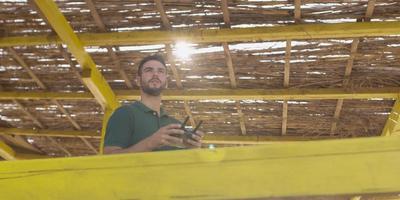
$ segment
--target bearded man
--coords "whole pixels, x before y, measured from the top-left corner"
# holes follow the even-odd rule
[[[122,106],[115,110],[109,120],[107,125],[103,152],[106,154],[125,153],[154,151],[165,150],[173,150],[185,148],[197,148],[201,146],[201,140],[204,134],[200,131],[196,131],[192,139],[184,141],[181,136],[184,132],[181,128],[181,123],[177,120],[167,114],[163,109],[161,105],[161,96],[162,92],[167,86],[168,75],[164,59],[158,55],[153,55],[144,58],[140,63],[138,67],[137,77],[136,81],[141,91],[141,99],[131,104]]]

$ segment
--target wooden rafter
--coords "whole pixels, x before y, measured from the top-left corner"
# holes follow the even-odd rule
[[[74,32],[57,6],[54,1],[48,0],[34,0],[37,6],[43,14],[54,30],[57,34],[67,46],[70,51],[75,57],[78,62],[83,68],[82,77],[85,84],[96,98],[96,99],[104,110],[107,106],[112,109],[119,107],[119,102],[115,98],[115,96],[112,90],[102,75],[96,67],[95,63],[89,55],[85,50],[80,39],[78,37]]]
[[[344,77],[343,86],[345,88],[347,87],[349,83],[353,65],[357,52],[358,46],[360,41],[359,38],[355,38],[352,42],[350,52],[350,56],[346,66]],[[343,105],[343,99],[338,99],[333,118],[333,121],[331,125],[331,135],[334,135],[337,129],[337,125],[339,121],[340,115]],[[364,20],[369,21],[370,21],[371,18],[374,10],[375,4],[375,0],[370,0],[368,3],[366,11],[364,18]]]
[[[70,56],[61,45],[59,45],[59,49],[64,59],[70,66],[70,68],[75,75],[81,82],[84,86],[85,84],[80,74],[77,70],[75,65],[72,61]],[[58,106],[59,110],[65,115],[70,122],[77,130],[81,130],[81,128],[79,124],[75,121],[65,109]],[[100,152],[87,140],[85,138],[79,137],[86,146],[90,149],[97,154]]]
[[[50,0],[35,0],[35,2],[40,11],[44,16],[44,17],[63,42],[65,43],[70,51],[74,56],[83,69],[82,75],[82,79],[85,84],[105,111],[108,110],[113,110],[120,106],[119,102],[116,100],[115,95],[111,88],[108,84],[105,79],[96,67],[94,62],[87,52],[86,53],[81,41],[74,32],[62,13],[54,2]],[[103,135],[105,134],[104,128],[102,131]],[[88,144],[88,141],[82,141],[86,144]],[[94,149],[91,145],[89,148]],[[129,79],[126,83],[130,83]],[[122,73],[123,76],[126,73]],[[107,121],[106,119],[102,121]]]
[[[74,120],[70,114],[58,101],[53,99],[52,102],[53,103],[58,106],[56,107],[65,115],[69,122],[73,125],[76,130],[82,130],[81,126]],[[84,138],[83,137],[79,137],[80,140],[90,149],[97,154],[98,154],[98,150],[88,141]]]
[[[170,68],[173,74],[178,89],[183,89],[183,85],[177,68],[175,62],[175,60],[173,56],[171,44],[167,43],[165,46],[165,48],[169,64],[170,64]],[[154,0],[155,2],[156,8],[160,14],[162,22],[162,24],[165,30],[171,30],[172,27],[167,15],[166,14],[164,7],[162,3],[162,0]],[[190,122],[193,128],[195,125],[195,121],[189,106],[189,102],[186,100],[184,100],[184,109],[186,113],[189,117]]]
[[[43,153],[42,151],[35,146],[27,142],[27,141],[24,137],[16,135],[12,135],[12,134],[10,135],[3,135],[3,138],[7,141],[17,146],[21,147],[25,149],[27,149],[36,153]],[[19,103],[17,100],[13,99],[12,100],[12,101],[14,104]],[[12,125],[7,122],[5,122],[7,127]],[[0,84],[0,91],[4,90],[3,89],[3,88]]]
[[[301,17],[301,0],[294,0],[294,8],[295,6],[294,13],[294,18],[296,23],[300,23]]]
[[[352,68],[357,51],[358,46],[359,42],[359,39],[353,39],[351,46],[350,55],[350,57],[347,63],[344,76],[343,87],[346,88],[349,83],[351,74]],[[334,135],[337,128],[337,124],[339,121],[340,115],[343,105],[343,99],[339,99],[337,102],[337,103],[334,114],[334,119],[331,125],[331,135]]]
[[[288,88],[289,86],[290,65],[291,51],[291,40],[287,40],[286,43],[285,55],[284,74],[284,82],[283,84],[284,88]],[[282,111],[283,109],[282,116],[282,129],[281,133],[282,135],[286,135],[287,131],[287,127],[288,109],[288,102],[285,100],[283,103]]]
[[[161,17],[162,22],[162,26],[163,26],[165,30],[171,30],[172,27],[170,22],[166,13],[163,5],[162,0],[154,0],[156,7],[156,8],[159,12]]]
[[[290,69],[291,51],[291,40],[286,40],[285,56],[284,73],[284,80],[283,84],[284,88],[288,88],[289,86]],[[282,135],[286,135],[287,131],[288,111],[288,103],[285,99],[285,101],[283,101],[282,110],[282,124],[281,133]],[[300,23],[301,21],[301,0],[294,0],[294,17],[295,23]]]
[[[30,68],[24,60],[14,49],[10,48],[8,48],[9,51],[17,63],[21,66],[27,71],[29,75],[37,84],[42,90],[47,90],[48,88],[36,75]],[[46,128],[40,121],[21,104],[18,100],[14,99],[13,98],[13,103],[17,105],[24,114],[28,116],[38,127],[42,129]],[[69,114],[62,106],[57,100],[53,99],[50,101],[58,106],[57,107],[62,113],[66,115],[70,122],[75,126],[79,126],[71,117]],[[48,139],[69,156],[71,156],[71,153],[60,144],[56,141],[51,138],[47,137],[47,139]]]
[[[230,51],[229,46],[227,42],[223,42],[222,44],[224,51],[225,56],[225,60],[228,70],[231,88],[236,89],[238,84],[237,84],[235,72],[233,64],[232,57]],[[240,103],[240,101],[235,101],[236,106],[239,119],[239,123],[242,135],[246,135],[247,131],[246,132],[245,119]],[[225,25],[225,28],[230,28],[231,23],[227,0],[222,0],[221,3],[221,8],[223,13],[223,17]]]
[[[127,87],[131,89],[133,88],[133,86],[130,80],[123,69],[122,69],[120,60],[115,52],[112,47],[108,46],[106,48],[113,62],[115,67],[124,81]],[[99,14],[98,13],[96,8],[92,0],[85,0],[86,3],[89,8],[91,15],[100,31],[105,32],[107,31],[106,27],[103,22]]]
[[[13,48],[9,48],[7,49],[10,54],[11,54],[14,59],[29,75],[37,84],[41,89],[46,90],[47,90],[47,87],[37,76],[28,65],[21,57]]]

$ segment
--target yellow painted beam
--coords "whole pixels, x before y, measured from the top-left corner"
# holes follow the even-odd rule
[[[49,158],[49,157],[45,155],[35,154],[21,153],[17,153],[8,145],[2,141],[0,141],[0,157],[1,157],[6,160],[19,160],[30,159]],[[0,134],[1,136],[1,132]]]
[[[18,152],[15,156],[17,160],[23,160],[34,159],[38,159],[53,158],[51,157],[46,155],[34,154],[19,153]]]
[[[396,135],[400,135],[400,101],[398,98],[395,102],[391,112],[387,120],[381,135],[384,136]]]
[[[292,40],[334,38],[369,37],[378,36],[396,35],[400,34],[400,22],[365,22],[361,23],[347,23],[325,24],[315,24],[295,25],[271,27],[246,28],[228,29],[205,29],[165,31],[144,31],[124,32],[102,33],[88,33],[78,34],[79,38],[73,39],[76,41],[80,40],[86,46],[128,45],[143,44],[153,44],[172,43],[176,41],[185,41],[197,43],[214,43],[229,42],[250,41],[273,40]],[[0,47],[25,46],[51,44],[59,44],[66,41],[55,36],[41,35],[43,36],[17,37],[6,37],[0,38]],[[52,24],[52,20],[62,20],[59,16],[51,15],[49,20]],[[48,12],[44,14],[48,17]]]
[[[210,143],[215,144],[260,144],[281,141],[306,141],[313,140],[334,139],[338,139],[337,137],[327,136],[328,137],[320,136],[316,137],[300,136],[266,136],[244,135],[230,135],[210,134],[206,134],[203,141],[208,144]],[[72,130],[61,130],[39,129],[32,129],[10,128],[0,128],[0,135],[10,135],[33,136],[40,136],[61,137],[84,138],[102,138],[99,132],[95,130],[84,131]],[[104,117],[105,119],[102,121],[107,121],[111,113],[109,110]],[[105,122],[102,130],[105,130]],[[104,134],[104,132],[101,133]]]
[[[102,124],[101,135],[101,140],[99,149],[99,153],[102,154],[103,154],[104,146],[104,142],[106,131],[107,126],[109,118],[111,117],[113,110],[109,109],[106,109],[104,112]]]
[[[288,135],[282,136],[268,136],[246,135],[230,135],[210,134],[206,134],[204,138],[203,143],[208,144],[267,144],[279,142],[295,142],[308,141],[317,140],[338,139],[342,139],[338,137],[322,136],[315,137],[305,136],[286,136]]]
[[[85,53],[84,45],[75,33],[59,9],[54,1],[50,0],[35,0],[36,5],[47,19],[47,20],[60,38],[67,46],[69,50],[74,56],[78,62],[82,67],[86,76],[82,78],[86,85],[89,89],[96,99],[104,109],[107,107],[114,109],[119,106],[119,102],[116,99],[114,94],[112,90],[101,74],[96,67],[96,65],[90,56],[86,51]]]
[[[94,98],[92,94],[90,93],[74,93],[54,92],[40,92],[42,91],[34,92],[6,92],[0,91],[0,100],[7,100],[18,99],[29,100],[27,99],[36,100],[47,99],[68,100],[93,100]]]
[[[97,156],[19,161],[15,162],[0,162],[0,192],[3,199],[17,199],[21,200],[40,199],[79,199],[83,197],[88,200],[145,199],[240,199],[326,195],[355,195],[400,192],[400,174],[398,170],[400,163],[400,136],[356,139],[317,141],[313,142],[283,143],[245,147],[206,149]]]
[[[96,131],[88,131],[68,130],[60,130],[40,129],[31,129],[11,128],[0,128],[0,135],[13,135],[34,136],[41,136],[62,137],[70,137],[79,138],[77,137],[86,138],[100,138],[100,133]]]
[[[6,160],[16,160],[15,154],[16,154],[14,150],[9,146],[7,144],[0,140],[0,157],[1,157]]]
[[[216,100],[221,99],[244,100],[250,99],[263,100],[311,100],[334,99],[368,99],[373,98],[394,99],[398,99],[399,97],[400,88],[396,87],[392,88],[370,88],[348,89],[341,88],[329,89],[258,89],[225,89],[203,90],[166,90],[163,94],[163,100]],[[33,100],[48,99],[79,100],[88,100],[93,99],[93,95],[86,93],[67,93],[45,92],[0,92],[0,100],[23,99],[31,99]],[[117,90],[115,92],[117,100],[138,100],[140,96],[140,90]]]

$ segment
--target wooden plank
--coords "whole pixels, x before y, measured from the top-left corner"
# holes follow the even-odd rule
[[[294,8],[295,6],[294,13],[294,18],[296,23],[300,23],[301,21],[300,22],[301,18],[301,0],[294,0]]]
[[[325,195],[366,194],[400,192],[400,186],[398,168],[400,164],[400,136],[341,140],[276,144],[245,147],[189,150],[152,153],[144,153],[68,158],[32,160],[13,162],[0,162],[0,192],[3,199],[61,199],[79,199],[83,197],[88,200],[95,199],[99,200],[130,199],[239,199]]]
[[[122,32],[98,33],[87,33],[77,34],[77,40],[80,40],[84,46],[130,45],[143,44],[149,44],[172,43],[176,41],[185,41],[195,43],[210,43],[258,41],[268,40],[272,41],[281,40],[290,40],[338,38],[372,37],[381,36],[396,35],[400,33],[400,22],[370,22],[358,23],[353,23],[317,24],[303,24],[286,26],[270,27],[245,28],[235,29],[206,29],[186,30],[164,31],[144,31]],[[52,44],[60,44],[64,42],[58,36],[38,35],[40,36],[16,37],[4,37],[0,38],[0,47],[25,46]]]
[[[226,28],[230,28],[231,25],[230,18],[229,10],[228,5],[228,1],[226,0],[221,0],[221,7],[223,14],[223,18],[225,25]]]
[[[283,84],[284,88],[288,88],[289,86],[290,67],[291,53],[291,40],[287,40],[286,42],[285,55],[284,75],[284,82]],[[283,110],[282,115],[282,129],[281,133],[282,135],[286,135],[287,129],[287,125],[288,107],[288,102],[284,100],[282,110]]]
[[[159,11],[164,29],[169,30],[172,28],[171,24],[166,13],[164,9],[164,7],[162,3],[162,0],[154,0],[157,10]]]
[[[352,71],[352,69],[357,52],[358,46],[360,41],[359,38],[355,38],[352,42],[350,52],[350,56],[347,63],[345,71],[343,85],[342,85],[345,89],[348,85],[350,80],[350,76]],[[338,101],[335,109],[333,121],[331,125],[331,135],[334,135],[337,129],[337,125],[339,121],[340,115],[342,109],[343,103],[343,99],[339,99]],[[373,13],[375,5],[375,0],[369,0],[366,11],[364,19],[364,21],[370,21],[370,19]]]
[[[222,43],[223,48],[224,50],[226,63],[228,70],[230,82],[231,88],[233,88],[233,89],[237,87],[237,83],[236,79],[235,72],[232,59],[230,52],[228,43]]]

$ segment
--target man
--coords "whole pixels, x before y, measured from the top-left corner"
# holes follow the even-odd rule
[[[163,57],[156,55],[145,57],[140,63],[138,69],[137,83],[141,90],[141,100],[129,105],[122,106],[114,111],[108,122],[104,144],[104,154],[142,152],[164,150],[171,150],[183,148],[193,148],[201,146],[201,139],[204,133],[197,131],[192,140],[185,140],[184,142],[180,136],[184,133],[178,120],[167,115],[161,107],[161,93],[167,86],[167,70]]]

